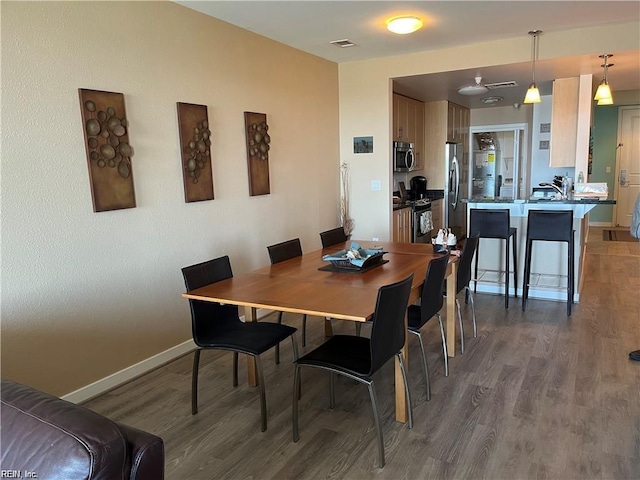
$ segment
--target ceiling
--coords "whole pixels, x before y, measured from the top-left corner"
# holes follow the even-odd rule
[[[548,32],[639,21],[639,50],[640,48],[640,7],[637,1],[357,1],[188,1],[176,0],[177,3],[298,49],[337,63],[404,54],[516,37],[526,37],[529,30],[536,29]],[[396,79],[394,90],[422,101],[449,100],[471,108],[512,105],[521,102],[531,79],[531,62],[484,68],[480,71],[464,70]],[[596,56],[566,58],[536,63],[536,79],[542,95],[551,94],[552,79],[592,73],[596,84],[602,77],[601,59]],[[615,95],[616,90],[640,90],[640,52],[636,50],[627,52],[601,52],[615,54],[608,62],[616,65],[609,70],[608,77]],[[418,32],[408,35],[397,35],[386,31],[385,20],[390,17],[410,14],[419,16],[426,24]],[[476,96],[463,96],[456,93],[459,87],[473,84],[475,75],[483,76],[481,84],[515,80],[519,87],[495,90]],[[352,40],[357,46],[346,48],[336,47],[328,42],[344,39]],[[487,95],[504,97],[499,103],[486,105],[479,100]],[[544,32],[539,39],[544,43]]]

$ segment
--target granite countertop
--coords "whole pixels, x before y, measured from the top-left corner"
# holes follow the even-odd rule
[[[393,206],[393,211],[394,211],[406,208],[411,208],[411,205],[412,204],[404,202],[406,203],[394,203]]]
[[[575,205],[584,204],[616,204],[615,200],[611,198],[608,198],[604,200],[588,198],[576,199],[571,198],[559,200],[546,198],[539,198],[517,199],[497,197],[496,198],[474,197],[475,198],[463,199],[462,203],[493,203],[516,204],[520,204],[524,203],[529,204],[577,204]]]

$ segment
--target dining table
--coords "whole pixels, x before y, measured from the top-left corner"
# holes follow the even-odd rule
[[[305,253],[300,256],[192,290],[182,294],[183,298],[236,305],[244,308],[244,322],[256,322],[258,309],[296,313],[311,316],[360,322],[371,321],[374,315],[379,287],[405,279],[413,273],[413,281],[409,301],[410,305],[420,299],[426,273],[430,260],[443,254],[435,253],[431,244],[422,244],[357,240],[349,240],[343,243]],[[378,265],[361,270],[336,268],[322,257],[351,248],[354,243],[365,249],[384,252]],[[449,357],[455,356],[456,336],[456,281],[447,281],[446,286],[445,321],[446,339]],[[404,423],[409,419],[400,363],[396,358],[395,363],[395,386],[396,420]],[[248,384],[257,386],[257,375],[253,357],[247,356]],[[457,255],[451,255],[446,275],[455,280],[458,260]],[[407,334],[403,354],[407,368],[409,364]],[[332,335],[330,322],[325,322],[325,334]]]

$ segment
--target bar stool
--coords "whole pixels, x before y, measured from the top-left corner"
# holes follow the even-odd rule
[[[573,301],[574,289],[574,247],[573,210],[562,211],[548,210],[530,210],[528,216],[528,222],[526,240],[525,265],[524,276],[524,286],[522,300],[522,310],[525,311],[527,298],[528,298],[531,269],[531,261],[533,241],[544,241],[567,242],[568,246],[567,315],[571,317],[571,310]]]
[[[509,270],[510,266],[509,255],[509,238],[512,237],[512,245],[514,268],[513,274],[514,278],[514,295],[517,299],[517,228],[510,226],[510,213],[509,209],[470,209],[470,235],[476,235],[480,238],[504,239],[506,241],[505,250],[505,280],[504,284],[505,308],[508,309],[509,305]],[[474,293],[476,293],[478,273],[478,262],[480,246],[480,242],[478,241],[475,260],[474,273]]]

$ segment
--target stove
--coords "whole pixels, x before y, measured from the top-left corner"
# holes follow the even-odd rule
[[[427,210],[431,208],[431,200],[427,198],[423,198],[423,199],[407,201],[407,204],[411,206],[411,207],[414,212],[416,211]]]

